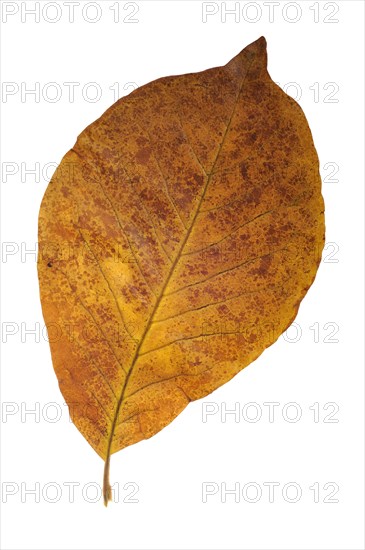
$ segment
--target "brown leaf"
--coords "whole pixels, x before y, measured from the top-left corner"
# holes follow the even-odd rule
[[[110,499],[109,470],[110,454],[157,433],[177,416],[190,401],[204,397],[237,374],[271,345],[295,318],[300,302],[314,280],[324,243],[324,221],[318,160],[307,122],[301,108],[276,85],[268,75],[265,38],[258,39],[225,65],[198,73],[162,78],[143,86],[117,102],[80,134],[74,147],[65,155],[46,191],[40,211],[39,224],[40,251],[38,265],[43,314],[50,332],[52,358],[62,394],[70,407],[73,422],[105,462],[104,495],[105,503]]]

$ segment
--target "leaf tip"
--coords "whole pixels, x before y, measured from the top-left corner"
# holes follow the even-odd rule
[[[247,46],[243,51],[247,53],[249,53],[253,56],[263,57],[266,61],[267,49],[267,42],[264,36],[262,36]]]
[[[241,52],[228,62],[226,66],[238,74],[241,74],[242,69],[244,69],[252,63],[253,59],[256,59],[256,65],[262,69],[267,69],[267,43],[265,37],[261,36],[260,38],[246,46]]]
[[[254,42],[251,44],[255,44],[261,49],[266,50],[267,46],[267,42],[264,36],[262,36],[259,38]]]

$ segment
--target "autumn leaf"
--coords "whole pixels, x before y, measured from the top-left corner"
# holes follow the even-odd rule
[[[317,156],[308,124],[301,108],[272,81],[267,71],[266,40],[261,38],[244,49],[226,65],[198,73],[162,78],[139,88],[117,102],[79,135],[75,145],[64,157],[44,195],[39,217],[39,250],[38,267],[43,314],[49,333],[53,364],[62,394],[69,406],[74,424],[104,461],[104,502],[110,500],[109,467],[111,454],[157,433],[182,412],[189,402],[204,397],[228,381],[260,355],[294,320],[300,303],[315,278],[324,242],[324,210]]]

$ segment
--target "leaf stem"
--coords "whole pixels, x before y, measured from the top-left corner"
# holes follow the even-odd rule
[[[104,468],[103,487],[103,491],[104,505],[107,507],[109,501],[112,500],[112,491],[109,479],[110,463],[110,455],[109,453],[105,462]]]

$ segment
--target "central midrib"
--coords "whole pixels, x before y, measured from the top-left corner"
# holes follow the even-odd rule
[[[243,78],[224,134],[211,169],[208,175],[204,189],[198,204],[192,221],[187,231],[179,250],[167,276],[164,284],[158,297],[148,322],[135,352],[131,365],[124,382],[115,412],[108,442],[107,453],[105,461],[105,470],[108,470],[111,453],[111,448],[117,420],[124,397],[128,382],[133,371],[134,366],[138,359],[140,350],[144,342],[154,318],[156,312],[164,295],[165,291],[174,272],[175,268],[181,257],[181,254],[188,240],[200,210],[201,205],[203,201],[210,182],[212,174],[227,136],[238,102],[246,77],[253,61],[252,59]]]

